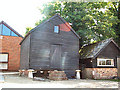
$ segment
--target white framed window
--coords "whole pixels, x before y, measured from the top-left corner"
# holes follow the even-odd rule
[[[59,26],[54,26],[54,33],[59,33]]]
[[[8,69],[8,63],[0,63],[0,69]]]
[[[97,58],[97,66],[114,66],[114,59],[107,59],[101,58]]]
[[[0,62],[8,62],[8,54],[0,54]]]

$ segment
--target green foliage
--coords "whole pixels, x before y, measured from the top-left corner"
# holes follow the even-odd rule
[[[55,15],[56,14],[58,14],[66,20],[67,22],[72,23],[72,27],[80,36],[81,37],[80,41],[81,47],[84,43],[85,44],[91,43],[91,39],[95,41],[92,42],[94,42],[113,37],[114,39],[115,37],[116,41],[119,36],[117,33],[119,33],[120,35],[120,31],[118,29],[120,28],[120,24],[117,30],[116,29],[116,25],[118,25],[119,21],[120,21],[118,17],[119,13],[117,12],[119,11],[118,8],[119,3],[117,2],[85,2],[87,3],[83,2],[51,2],[46,4],[45,4],[43,9],[41,10],[40,8],[41,14],[42,14],[44,15],[43,19],[36,23],[35,25],[37,25],[41,23],[47,19]]]
[[[31,27],[27,27],[26,30],[25,35],[33,28]]]
[[[120,1],[118,2],[110,2],[112,3],[109,2],[107,9],[108,7],[109,11],[113,14],[113,17],[115,17],[119,20],[115,21],[117,23],[113,23],[112,27],[115,31],[116,35],[115,39],[114,37],[115,40],[118,44],[120,47]]]

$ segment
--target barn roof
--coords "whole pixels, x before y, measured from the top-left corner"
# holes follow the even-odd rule
[[[59,20],[60,18],[62,22],[69,28],[70,28],[73,33],[80,39],[80,37],[72,28],[64,19],[57,14],[47,20],[43,22],[37,26],[27,33],[27,34],[23,39],[20,44],[21,46],[22,42],[26,39],[26,37],[34,31],[37,29],[35,28],[38,28],[42,26],[44,24],[51,20],[55,17],[59,17]]]
[[[80,55],[81,57],[79,58],[83,59],[92,58],[96,58],[103,49],[111,42],[113,42],[118,49],[119,49],[119,46],[114,42],[115,41],[111,38],[101,41],[99,41],[99,42],[87,45],[82,47],[80,51]]]
[[[21,35],[11,27],[6,23],[6,22],[2,21],[1,20],[0,25],[3,24],[4,25],[12,31],[17,35],[18,35],[18,36],[23,38],[23,36]]]

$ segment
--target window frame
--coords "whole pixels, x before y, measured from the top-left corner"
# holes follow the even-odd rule
[[[8,59],[9,57],[8,53],[0,53],[1,54],[7,54],[7,61],[0,61],[0,63],[8,63]]]
[[[97,66],[104,66],[108,67],[106,66],[110,67],[110,66],[114,67],[114,59],[108,58],[97,58]],[[113,59],[113,65],[106,65],[106,61],[108,60],[111,60],[112,61]],[[100,60],[101,61],[105,61],[105,65],[99,65]]]
[[[1,34],[0,35],[7,36],[19,37],[18,34],[17,34],[7,26],[3,24],[1,24],[1,29],[0,27],[1,31]],[[8,35],[6,35],[3,33],[5,28],[8,28],[10,30],[10,34]],[[3,29],[3,27],[4,27],[4,28]],[[13,33],[15,34],[12,34]]]
[[[54,25],[54,31],[53,29],[54,33],[59,34],[60,32],[60,26],[58,25]],[[59,27],[58,28],[58,32],[55,32],[55,26]]]
[[[11,35],[11,29],[7,27],[7,26],[3,24],[2,27],[2,35],[6,36],[12,36]],[[6,35],[6,31],[8,31],[9,29],[9,35],[8,34],[8,32]],[[7,29],[6,30],[6,28],[7,28]]]
[[[8,56],[7,60],[8,58],[7,62],[2,61],[4,62],[0,62],[2,65],[2,63],[7,64],[7,69],[0,69],[1,70],[8,70],[9,66],[9,62],[8,64],[9,60],[9,53],[5,52],[3,52],[1,53],[0,51],[0,54],[7,54]]]
[[[1,64],[6,64],[7,66],[7,68],[0,68],[0,70],[8,70],[8,63],[0,63]]]

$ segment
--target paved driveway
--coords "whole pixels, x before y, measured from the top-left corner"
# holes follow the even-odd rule
[[[108,81],[104,80],[106,81],[98,80],[74,80],[58,81],[34,81],[31,79],[25,77],[21,77],[18,75],[5,75],[5,81],[4,83],[0,83],[0,87],[3,88],[118,88],[118,82],[110,81]]]

